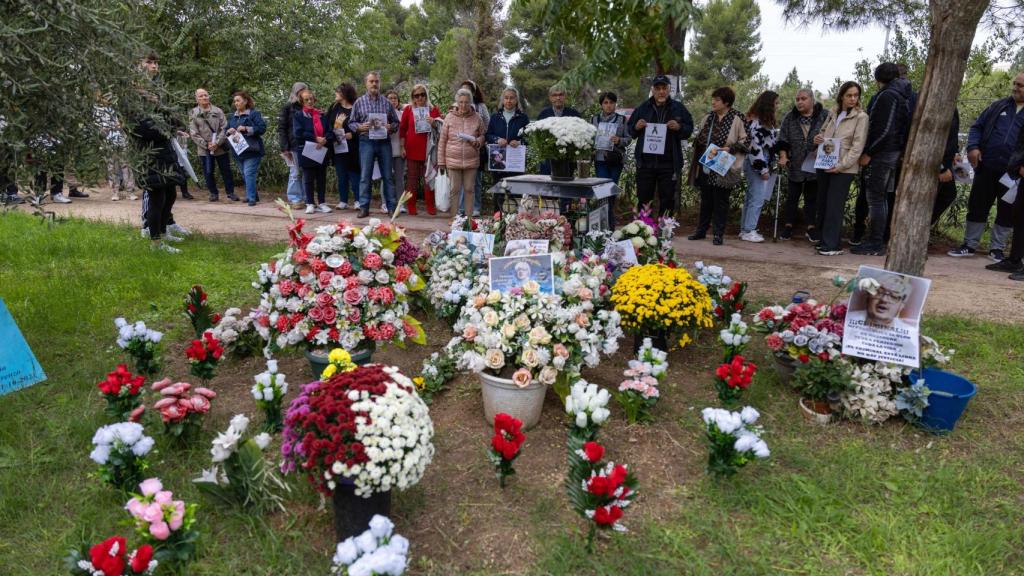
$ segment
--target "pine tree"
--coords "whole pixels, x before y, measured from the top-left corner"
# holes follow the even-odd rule
[[[757,58],[760,48],[759,26],[761,21],[760,10],[755,0],[711,0],[704,9],[702,17],[695,27],[689,58],[686,64],[687,80],[687,101],[692,102],[700,109],[706,106],[706,98],[716,87],[734,85],[741,81],[753,78],[760,70],[763,60]]]

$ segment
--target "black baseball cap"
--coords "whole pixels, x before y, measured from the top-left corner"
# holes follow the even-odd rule
[[[658,75],[654,77],[652,82],[652,86],[656,86],[660,84],[671,85],[671,80],[665,75]]]

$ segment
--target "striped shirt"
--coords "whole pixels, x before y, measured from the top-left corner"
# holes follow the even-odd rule
[[[368,93],[358,98],[353,105],[351,118],[349,122],[350,130],[359,134],[359,138],[364,140],[368,139],[368,133],[359,133],[359,125],[368,121],[370,113],[382,113],[387,115],[389,126],[389,135],[398,131],[400,121],[396,110],[387,99],[387,98],[380,94],[375,98],[371,97]]]

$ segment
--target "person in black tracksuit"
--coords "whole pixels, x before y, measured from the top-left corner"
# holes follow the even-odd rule
[[[177,156],[171,144],[174,129],[185,128],[171,112],[158,108],[150,114],[133,117],[131,124],[131,136],[144,156],[144,169],[140,184],[148,194],[148,207],[145,213],[145,224],[155,248],[173,252],[178,250],[164,244],[160,238],[166,233],[176,195],[176,187],[180,185],[183,179],[177,163]]]
[[[672,99],[669,95],[670,82],[667,76],[659,75],[654,78],[652,85],[652,96],[635,108],[628,121],[627,129],[630,136],[636,139],[635,151],[638,210],[658,197],[658,215],[666,216],[674,213],[684,159],[681,145],[693,134],[694,124],[691,114],[681,102]],[[663,154],[644,153],[647,129],[647,124],[667,124],[668,133],[665,137]]]
[[[1024,190],[1020,190],[1024,182],[1024,130],[1020,130],[1015,149],[1009,160],[1006,172],[1009,177],[1017,182],[1018,190],[1012,206],[1011,218],[1012,226],[1012,237],[1010,253],[1001,261],[985,267],[990,270],[1002,272],[1011,272],[1009,279],[1017,281],[1024,281]]]

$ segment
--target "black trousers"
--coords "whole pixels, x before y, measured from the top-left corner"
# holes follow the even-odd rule
[[[784,224],[790,226],[795,226],[799,212],[799,206],[801,195],[803,199],[803,222],[809,228],[815,227],[817,212],[818,180],[805,180],[801,182],[797,182],[790,180],[784,208]]]
[[[51,195],[54,195],[62,193],[64,182],[63,175],[59,173],[38,172],[35,177],[35,182],[37,190],[44,190],[47,186],[47,180],[49,179],[50,183],[49,190]]]
[[[828,173],[822,170],[818,170],[817,175],[819,191],[819,197],[817,219],[818,232],[822,240],[821,250],[839,250],[843,224],[843,218],[850,187],[855,175],[843,173]]]
[[[1019,190],[1012,208],[1012,213],[1011,213],[1013,230],[1011,238],[1009,259],[1020,262],[1024,257],[1024,193]],[[1024,179],[1018,181],[1018,188],[1024,183]]]
[[[700,191],[701,199],[697,232],[706,233],[709,227],[713,225],[713,235],[718,236],[724,236],[729,206],[729,198],[733,188],[725,188],[711,185],[705,178],[699,178],[697,184]]]
[[[145,224],[149,231],[151,239],[156,240],[166,233],[167,227],[170,223],[170,215],[177,193],[175,183],[166,183],[158,186],[148,187],[146,191],[148,198],[148,204],[145,214]]]
[[[998,182],[1005,171],[991,169],[982,164],[976,170],[968,202],[967,222],[986,223],[994,201],[997,206],[995,225],[1012,227],[1012,205],[1001,200],[1001,196],[1006,193],[1006,188]]]
[[[675,200],[678,195],[679,183],[678,172],[670,165],[638,168],[636,172],[638,203],[638,211],[645,205],[653,203],[654,198],[658,198],[658,208],[657,215],[662,216],[671,216],[675,210]]]
[[[954,181],[948,182],[939,182],[938,189],[933,208],[931,223],[933,226],[938,222],[942,215],[956,199],[957,195],[957,189]]]
[[[315,167],[302,167],[305,198],[306,205],[321,204],[325,203],[326,185],[326,169],[324,165],[320,165]],[[314,201],[314,191],[316,194],[316,201]]]

